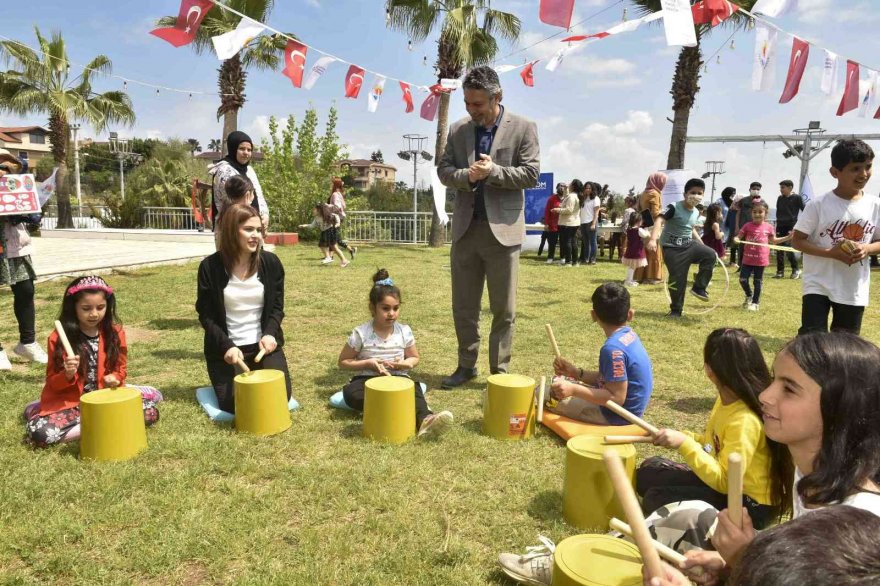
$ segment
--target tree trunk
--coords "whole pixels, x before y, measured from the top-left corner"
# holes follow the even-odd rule
[[[221,104],[217,112],[218,119],[222,116],[224,121],[221,154],[225,157],[227,146],[226,139],[231,132],[237,130],[238,113],[246,101],[246,97],[244,93],[247,74],[243,69],[239,54],[224,61],[219,70],[218,85],[220,92]]]
[[[451,98],[450,93],[442,92],[440,98],[440,102],[438,110],[438,115],[437,132],[435,144],[435,166],[439,165],[440,160],[446,148],[449,120],[448,122],[449,109]],[[432,208],[432,218],[429,245],[432,247],[440,247],[446,244],[446,226],[441,225],[439,216],[433,205]],[[444,191],[442,199],[445,205],[446,196]]]
[[[699,90],[700,68],[703,62],[698,34],[698,44],[694,47],[686,47],[681,50],[677,63],[670,93],[673,97],[673,103],[674,117],[667,163],[667,169],[684,169],[686,141],[688,132],[689,116]]]
[[[72,217],[70,201],[70,186],[68,169],[66,159],[67,147],[69,140],[69,129],[66,117],[62,114],[51,114],[49,121],[50,138],[52,145],[51,149],[55,165],[59,168],[56,177],[56,190],[55,194],[58,213],[57,228],[74,228]]]
[[[225,157],[227,153],[227,143],[226,139],[229,135],[231,133],[237,130],[238,120],[238,110],[224,112],[223,119],[223,140],[221,152],[221,156]]]

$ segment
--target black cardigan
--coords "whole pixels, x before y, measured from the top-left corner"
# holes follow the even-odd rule
[[[224,297],[224,290],[229,281],[229,275],[226,270],[219,251],[203,259],[199,267],[196,309],[199,316],[199,320],[205,331],[204,340],[204,350],[206,358],[219,359],[231,348],[235,346],[228,334]],[[277,256],[270,252],[262,251],[258,279],[264,284],[264,302],[261,318],[261,334],[273,336],[280,348],[284,343],[281,325],[284,315],[284,268]]]

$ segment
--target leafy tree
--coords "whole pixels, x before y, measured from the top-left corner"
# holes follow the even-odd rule
[[[35,26],[35,32],[40,49],[40,53],[15,41],[0,41],[0,55],[11,68],[0,74],[0,111],[4,110],[20,115],[47,114],[53,160],[58,168],[56,194],[58,206],[58,227],[72,229],[69,176],[67,156],[70,139],[69,122],[84,121],[100,132],[115,123],[132,124],[136,118],[129,95],[120,91],[96,92],[92,86],[93,76],[112,73],[112,63],[108,57],[100,54],[87,63],[80,75],[72,77],[64,39],[58,31],[47,40]]]
[[[439,28],[438,55],[436,63],[438,81],[443,78],[459,79],[466,68],[488,63],[496,56],[498,49],[496,37],[510,41],[518,40],[521,28],[520,19],[514,14],[497,10],[491,8],[491,0],[447,0],[443,2],[432,0],[386,0],[386,12],[390,28],[407,33],[413,41],[421,41],[427,38],[435,28]],[[435,164],[439,162],[446,145],[450,94],[443,92],[439,106],[435,152]],[[431,225],[430,245],[435,247],[445,244],[445,237],[438,216],[434,212]]]
[[[189,146],[191,156],[194,156],[196,152],[202,152],[202,148],[199,141],[194,138],[190,138],[186,141]]]
[[[383,163],[384,165],[384,158],[381,150],[378,150],[371,153],[370,159],[372,162]]]

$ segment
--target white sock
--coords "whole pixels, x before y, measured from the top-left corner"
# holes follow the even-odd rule
[[[634,275],[635,269],[630,267],[627,268],[627,273],[626,282],[633,282]]]

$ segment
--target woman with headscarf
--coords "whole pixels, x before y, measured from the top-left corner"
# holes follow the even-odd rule
[[[643,227],[648,228],[653,225],[654,221],[662,212],[662,201],[661,194],[667,182],[666,173],[656,172],[650,175],[646,183],[645,189],[638,198],[637,211],[643,215]],[[647,257],[648,265],[636,271],[634,279],[643,284],[656,284],[663,281],[663,264],[662,247],[657,247],[655,251],[647,251]]]
[[[237,175],[241,175],[249,179],[253,186],[255,193],[251,205],[257,212],[261,219],[264,232],[267,230],[269,221],[269,209],[265,199],[256,173],[250,164],[253,153],[253,141],[247,134],[241,131],[233,131],[227,138],[227,156],[216,164],[210,167],[208,172],[213,176],[212,186],[213,190],[212,209],[215,220],[218,216],[218,212],[228,200],[225,185],[229,178]]]
[[[32,249],[31,238],[25,226],[27,217],[14,216],[0,216],[0,286],[9,284],[13,293],[13,311],[19,326],[19,342],[13,350],[15,354],[29,361],[46,364],[48,360],[46,353],[36,340],[34,299],[35,295],[34,282],[36,275],[30,256]],[[21,161],[4,149],[0,149],[0,177],[10,174],[21,174],[25,169]],[[0,344],[0,370],[11,370],[11,364],[5,350]]]

